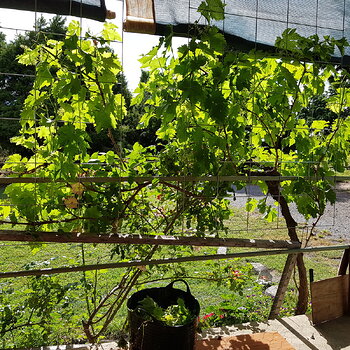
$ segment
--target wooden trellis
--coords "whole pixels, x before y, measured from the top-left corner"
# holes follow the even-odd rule
[[[0,230],[0,241],[34,242],[53,243],[77,243],[118,244],[140,244],[182,246],[190,245],[195,246],[249,248],[255,248],[255,251],[199,256],[193,256],[170,259],[157,259],[78,266],[24,271],[17,271],[0,273],[0,278],[20,277],[36,275],[74,272],[112,268],[122,268],[134,266],[156,265],[185,262],[252,257],[271,255],[288,255],[270,313],[269,318],[277,318],[292,274],[296,263],[297,255],[304,252],[332,250],[343,250],[350,247],[347,245],[324,247],[301,248],[301,243],[288,240],[273,240],[228,238],[185,236],[150,235],[134,234],[103,234],[91,232],[78,233],[66,232],[56,232],[9,230]],[[292,181],[299,178],[295,176],[207,176],[201,177],[185,176],[164,176],[162,177],[135,177],[131,179],[137,183],[151,183],[155,178],[161,183],[170,182],[191,182],[195,181],[222,182],[244,181],[249,182],[260,180],[277,181]],[[85,183],[109,183],[130,181],[130,177],[81,177],[68,181],[72,183],[80,182]],[[0,177],[0,184],[7,185],[13,183],[49,183],[54,181],[49,178],[34,178],[12,177]],[[331,180],[350,180],[350,177],[341,176],[336,178],[332,176]],[[54,182],[68,182],[59,179]],[[274,249],[257,251],[256,249]],[[315,180],[315,176],[308,178]]]
[[[145,244],[182,246],[180,245],[238,247],[261,249],[276,249],[268,250],[217,255],[196,256],[171,259],[136,261],[108,264],[71,267],[26,271],[20,271],[5,273],[0,273],[0,278],[81,271],[109,268],[120,268],[130,266],[152,265],[181,262],[220,259],[232,259],[238,257],[248,257],[281,254],[287,254],[287,259],[270,315],[271,319],[277,316],[299,253],[307,252],[349,248],[349,246],[319,247],[313,248],[301,248],[300,243],[282,240],[241,239],[208,237],[204,238],[192,236],[168,236],[130,235],[116,234],[110,235],[90,232],[86,233],[38,232],[11,230],[0,230],[0,241],[43,242],[49,242],[66,243],[71,242],[88,243]],[[124,31],[152,34],[156,33],[156,21],[153,0],[127,0],[126,5],[126,15],[124,23]],[[252,182],[261,180],[266,181],[292,181],[300,178],[295,176],[210,176],[202,177],[188,176],[184,177],[180,176],[150,177],[135,177],[131,179],[137,183],[151,182],[156,179],[161,182],[192,182],[197,181],[226,182],[241,181]],[[16,183],[51,183],[53,179],[36,177],[29,178],[17,177],[9,177],[7,173],[0,173],[0,184],[5,185]],[[107,183],[129,181],[129,177],[79,177],[68,182],[92,183]],[[332,180],[350,180],[350,177],[331,177]],[[317,180],[317,178],[304,176],[303,178],[311,180]],[[54,182],[67,182],[59,179]]]
[[[262,256],[287,254],[288,255],[275,298],[271,309],[269,318],[275,318],[278,316],[296,261],[298,253],[303,253],[319,251],[340,250],[349,249],[350,245],[304,248],[300,248],[300,243],[280,240],[266,240],[223,238],[214,238],[159,236],[135,235],[101,235],[90,233],[85,233],[81,235],[69,233],[41,232],[29,233],[31,232],[2,230],[0,233],[0,241],[56,242],[65,243],[71,242],[94,243],[121,243],[138,244],[171,245],[178,246],[190,244],[196,246],[220,246],[233,247],[276,248],[276,250],[270,250],[199,256],[193,256],[177,258],[144,260],[114,263],[89,265],[46,269],[19,271],[0,273],[0,279],[5,278],[44,275],[104,269],[132,267],[150,265],[156,265],[196,261],[202,261]]]

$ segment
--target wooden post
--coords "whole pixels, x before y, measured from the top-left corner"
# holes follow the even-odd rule
[[[339,265],[338,272],[339,277],[341,275],[343,276],[347,274],[347,269],[349,272],[349,279],[348,294],[347,298],[348,298],[347,308],[344,313],[350,315],[350,249],[345,249],[343,253],[341,261]]]
[[[272,307],[270,312],[269,319],[274,319],[278,317],[281,306],[283,302],[284,298],[293,270],[296,263],[297,257],[298,254],[289,254],[286,261],[282,275],[280,281],[276,295],[274,299]]]
[[[275,304],[280,306],[292,272],[295,264],[297,255],[302,252],[335,250],[344,249],[344,246],[326,246],[321,247],[314,247],[289,250],[290,249],[246,252],[231,253],[223,255],[223,254],[182,257],[178,258],[157,259],[151,260],[139,260],[114,263],[88,265],[36,270],[30,270],[11,272],[6,272],[0,273],[0,279],[4,278],[30,276],[37,275],[62,273],[93,270],[130,267],[149,265],[156,265],[185,262],[200,261],[241,258],[273,255],[288,254],[287,262],[286,262],[279,288],[281,288],[283,293],[277,294],[282,296],[282,299],[276,295]],[[280,304],[276,303],[280,300]],[[274,314],[278,315],[278,311]]]
[[[349,266],[350,249],[345,249],[343,253],[341,261],[339,265],[338,271],[338,275],[345,275],[347,272],[348,264]]]

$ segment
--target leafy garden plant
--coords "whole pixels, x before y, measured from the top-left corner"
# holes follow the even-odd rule
[[[82,285],[78,282],[70,282],[62,283],[61,279],[57,276],[38,276],[29,278],[25,284],[25,288],[18,288],[7,282],[0,284],[0,346],[3,348],[14,348],[31,346],[36,347],[42,346],[42,344],[55,344],[58,340],[57,335],[60,334],[61,341],[69,343],[73,340],[76,342],[83,338],[83,333],[80,326],[82,315],[77,315],[73,307],[80,302]]]
[[[23,229],[34,235],[39,231],[72,232],[116,233],[184,234],[184,229],[202,236],[224,228],[224,221],[229,215],[228,200],[218,198],[208,199],[203,193],[204,186],[209,195],[210,186],[201,183],[195,184],[150,180],[139,182],[133,180],[134,176],[151,176],[168,173],[170,165],[162,164],[156,152],[156,146],[144,147],[136,142],[131,148],[125,147],[114,136],[112,129],[122,130],[126,115],[123,96],[118,93],[118,77],[122,68],[119,60],[110,47],[111,42],[121,39],[114,25],[107,24],[99,37],[83,36],[78,23],[73,21],[68,27],[66,37],[62,40],[50,40],[33,48],[29,48],[18,58],[22,64],[36,66],[36,77],[33,87],[25,101],[21,117],[21,134],[11,140],[17,144],[27,148],[29,156],[14,153],[8,157],[2,169],[3,173],[10,177],[33,178],[33,182],[7,185],[0,207],[1,223],[6,228],[11,225],[17,229]],[[96,342],[103,334],[120,309],[129,293],[143,272],[143,269],[131,268],[121,274],[118,285],[96,302],[96,298],[86,297],[89,311],[83,322],[86,336],[90,342]],[[161,247],[142,245],[116,245],[110,252],[111,257],[122,259],[149,259],[156,253],[161,254]],[[90,129],[107,133],[111,147],[108,152],[90,152]],[[81,177],[100,177],[100,182],[78,182]],[[127,182],[109,181],[109,178],[129,177]],[[36,177],[47,178],[48,182],[35,182]],[[191,247],[185,247],[182,252],[191,253]],[[177,256],[178,252],[174,250],[169,254]]]
[[[194,316],[191,311],[187,308],[183,299],[178,297],[177,304],[168,306],[167,308],[162,308],[149,296],[138,302],[137,310],[142,317],[147,321],[157,320],[165,325],[170,326],[174,326],[185,325],[193,321]]]
[[[29,155],[11,154],[1,170],[5,176],[32,179],[32,183],[13,184],[6,186],[0,207],[0,224],[24,229],[34,235],[37,231],[74,232],[90,232],[110,234],[133,233],[210,236],[226,237],[228,233],[225,222],[232,214],[227,197],[232,195],[232,185],[242,189],[249,182],[259,185],[266,196],[260,200],[248,200],[246,211],[258,210],[269,221],[276,219],[277,211],[267,203],[268,195],[274,199],[285,221],[289,239],[301,242],[295,221],[290,210],[290,204],[295,203],[300,214],[316,223],[325,211],[326,202],[335,203],[333,176],[346,168],[349,150],[349,119],[346,112],[349,104],[348,72],[340,66],[327,63],[335,49],[343,52],[347,41],[317,37],[303,38],[293,29],[286,30],[276,41],[276,52],[270,56],[256,51],[248,53],[238,51],[228,45],[223,35],[213,26],[198,28],[198,34],[175,53],[171,46],[172,33],[141,59],[142,66],[149,71],[149,78],[137,89],[133,104],[146,104],[138,126],[144,130],[151,124],[159,125],[156,145],[144,146],[137,142],[130,146],[124,147],[122,131],[126,116],[124,98],[118,91],[118,76],[122,70],[121,62],[111,49],[111,41],[122,40],[114,25],[107,23],[100,36],[82,35],[78,22],[71,22],[64,40],[50,40],[26,51],[18,60],[23,64],[36,67],[36,77],[33,87],[25,101],[21,115],[21,133],[12,140],[27,149]],[[89,311],[83,321],[85,334],[90,342],[95,342],[102,336],[144,270],[131,268],[122,273],[115,288],[94,303],[87,297]],[[110,254],[121,259],[149,259],[156,254],[165,255],[163,247],[143,245],[116,245]],[[312,98],[323,95],[323,106],[333,112],[331,120],[310,120],[302,117]],[[308,305],[307,279],[303,258],[300,253],[297,260],[299,276],[297,313],[304,313]],[[206,0],[201,3],[200,11],[209,22],[223,19],[223,2]],[[105,152],[91,151],[91,130],[107,133],[111,149]],[[197,180],[201,177],[235,176],[239,180],[229,183]],[[159,176],[174,176],[185,181],[160,181]],[[177,257],[180,250],[174,249],[165,252]],[[81,178],[99,178],[99,181],[83,182]],[[191,247],[184,247],[180,253],[192,253]],[[130,179],[124,182],[109,180],[123,177]],[[146,177],[146,181],[135,181],[135,177]],[[121,134],[117,139],[113,129]],[[35,181],[46,177],[47,182]]]
[[[221,279],[219,284],[224,283],[229,287],[229,291],[222,295],[222,301],[214,305],[207,306],[205,309],[205,314],[199,318],[199,328],[204,329],[210,327],[216,327],[227,326],[255,321],[262,322],[267,320],[272,306],[273,297],[265,293],[267,287],[266,283],[253,273],[251,264],[242,262],[235,260],[233,269],[231,265],[225,266],[223,270],[225,278]],[[290,289],[287,293],[280,315],[281,317],[294,315],[295,310],[296,298]]]
[[[250,322],[265,322],[268,318],[274,298],[264,293],[264,287],[256,281],[251,281],[251,283],[246,285],[247,288],[243,294],[238,293],[235,291],[222,295],[222,301],[215,305],[206,307],[204,315],[199,320],[199,328],[204,329],[210,327],[217,327],[228,326]],[[284,317],[293,316],[295,313],[295,307],[297,300],[293,291],[289,290],[286,295],[285,300],[280,312],[280,317]]]
[[[159,118],[161,124],[157,136],[168,144],[160,156],[162,164],[171,163],[174,173],[185,178],[191,176],[237,176],[243,180],[234,182],[237,188],[245,187],[249,183],[257,184],[266,195],[261,200],[251,199],[247,202],[246,211],[258,210],[269,222],[277,218],[277,210],[267,203],[268,197],[272,197],[285,221],[289,239],[306,244],[309,238],[302,242],[297,230],[297,223],[290,210],[290,204],[294,202],[306,221],[313,220],[310,227],[314,227],[324,212],[327,203],[335,204],[334,175],[345,170],[348,161],[349,119],[346,112],[349,101],[348,72],[340,66],[329,63],[333,52],[338,49],[342,54],[348,44],[345,39],[319,38],[316,34],[307,39],[302,37],[293,29],[287,29],[276,41],[276,52],[272,54],[257,52],[244,53],[229,46],[217,28],[211,26],[199,29],[200,35],[178,49],[176,56],[171,48],[171,35],[142,59],[143,67],[150,70],[150,77],[147,83],[141,84],[135,102],[139,101],[147,92],[152,91],[147,101],[148,111],[141,119],[141,127],[147,125],[152,118]],[[314,97],[320,94],[324,95],[324,102],[333,115],[332,120],[305,120],[302,114]],[[302,254],[298,254],[299,294],[297,313],[305,313],[308,303],[307,276]],[[221,183],[218,190],[223,197],[230,188]],[[206,13],[207,20],[215,19]]]

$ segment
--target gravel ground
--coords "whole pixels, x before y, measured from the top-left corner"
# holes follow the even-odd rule
[[[323,231],[327,231],[331,234],[329,238],[336,241],[342,240],[343,243],[350,243],[350,183],[338,183],[336,188],[337,198],[335,205],[329,205],[327,206],[324,214],[316,226],[317,232]],[[258,186],[248,186],[246,191],[242,190],[236,192],[236,200],[232,200],[232,205],[235,207],[243,207],[249,197],[253,198],[260,199],[264,196]],[[295,205],[291,205],[292,214],[295,220],[300,224],[305,223],[305,219],[297,212]],[[314,222],[311,218],[308,223],[310,225]],[[273,203],[272,198],[270,203]]]

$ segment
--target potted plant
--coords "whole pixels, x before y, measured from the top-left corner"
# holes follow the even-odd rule
[[[144,289],[133,294],[129,299],[127,303],[130,329],[130,350],[193,350],[194,348],[197,323],[200,308],[198,301],[194,298],[186,281],[182,280],[175,280],[165,287]],[[185,291],[173,287],[174,283],[180,281],[186,284],[187,290]]]

